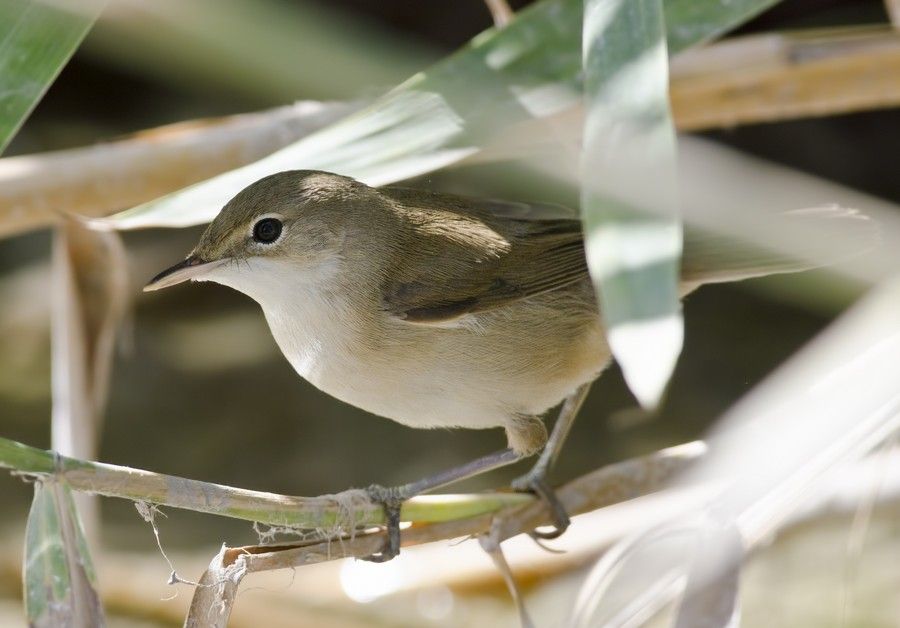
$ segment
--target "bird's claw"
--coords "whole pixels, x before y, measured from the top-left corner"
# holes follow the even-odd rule
[[[529,534],[534,540],[552,540],[562,535],[570,525],[570,517],[552,488],[547,484],[543,473],[529,473],[513,481],[512,486],[517,491],[533,493],[542,500],[550,511],[553,521],[553,529],[549,531],[532,530]]]
[[[387,488],[377,485],[372,485],[365,489],[371,500],[381,504],[385,512],[387,537],[381,550],[377,553],[362,558],[362,560],[378,563],[386,562],[397,556],[400,552],[400,516],[401,508],[404,498],[396,488]]]

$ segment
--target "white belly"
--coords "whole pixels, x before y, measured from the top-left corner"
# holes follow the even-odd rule
[[[604,349],[591,348],[593,359],[575,372],[563,373],[557,362],[544,374],[525,373],[515,365],[516,354],[498,355],[488,364],[474,358],[474,347],[481,347],[486,339],[482,334],[466,329],[424,329],[398,321],[394,333],[403,335],[402,341],[389,344],[368,341],[346,326],[340,316],[321,317],[316,320],[281,316],[267,310],[266,315],[275,338],[286,357],[300,375],[328,394],[367,411],[416,428],[455,427],[478,429],[504,426],[517,415],[539,415],[559,402],[579,385],[594,378],[609,360]]]
[[[398,356],[383,347],[372,350],[340,316],[318,317],[308,315],[299,319],[276,311],[266,310],[266,317],[277,343],[296,372],[318,388],[332,396],[369,412],[418,428],[447,427],[488,428],[502,426],[509,413],[499,399],[465,393],[467,383],[449,368],[415,368],[405,356]]]
[[[436,328],[397,321],[348,290],[321,291],[321,276],[307,274],[259,259],[250,259],[245,264],[225,266],[207,278],[237,288],[261,304],[276,342],[297,373],[328,394],[367,411],[415,427],[451,427],[484,428],[505,426],[519,415],[538,415],[557,403],[580,384],[595,377],[607,360],[601,331],[588,338],[570,338],[588,350],[589,360],[573,358],[572,348],[562,348],[554,354],[545,344],[533,344],[541,333],[521,334],[503,313],[491,324],[492,315],[479,315],[472,326]],[[534,318],[540,321],[554,320],[558,312],[549,310]],[[320,274],[334,271],[328,266],[316,270]]]

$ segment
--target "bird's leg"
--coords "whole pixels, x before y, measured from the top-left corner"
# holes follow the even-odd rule
[[[372,562],[384,562],[393,558],[400,552],[400,510],[403,502],[411,497],[514,463],[523,457],[511,449],[506,449],[482,457],[465,464],[444,471],[417,481],[394,487],[382,487],[374,484],[366,490],[372,500],[383,505],[387,521],[387,539],[380,553],[363,558]]]
[[[364,557],[363,560],[379,563],[390,560],[399,554],[400,542],[400,515],[402,503],[406,498],[401,496],[400,487],[384,487],[377,485],[371,485],[365,490],[372,501],[382,504],[385,513],[387,538],[380,552]]]
[[[555,529],[549,532],[532,531],[531,536],[542,539],[553,539],[561,535],[567,528],[570,522],[568,514],[553,491],[546,482],[547,473],[557,458],[568,435],[576,417],[588,393],[591,384],[587,383],[575,390],[564,402],[550,436],[536,463],[529,472],[513,481],[511,486],[516,490],[533,492],[545,502],[553,514]]]

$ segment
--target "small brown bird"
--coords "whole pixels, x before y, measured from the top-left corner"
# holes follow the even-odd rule
[[[391,541],[378,559],[388,559],[397,552],[399,503],[412,495],[538,452],[548,443],[542,415],[566,399],[551,441],[535,468],[515,485],[539,493],[554,506],[559,534],[569,519],[542,482],[591,383],[611,360],[585,258],[581,222],[568,210],[555,206],[471,199],[397,187],[375,189],[346,177],[319,171],[287,171],[263,178],[237,194],[211,223],[188,258],[156,276],[145,289],[154,290],[189,280],[218,282],[244,292],[260,304],[277,343],[295,370],[318,388],[350,404],[416,428],[452,427],[505,429],[510,448],[454,470],[392,490],[372,491],[387,506]],[[801,263],[771,254],[739,254],[721,239],[687,237],[683,257],[682,296],[703,284],[802,269]],[[807,215],[848,218],[857,223],[859,215],[836,208],[825,208]]]

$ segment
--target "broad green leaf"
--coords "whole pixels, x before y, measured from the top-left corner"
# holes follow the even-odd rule
[[[683,344],[683,329],[678,290],[681,235],[677,204],[675,131],[668,100],[668,64],[662,0],[588,0],[585,4],[584,34],[585,112],[581,174],[581,208],[585,227],[587,260],[598,294],[610,346],[632,391],[643,406],[655,408],[670,377]]]
[[[0,153],[3,150],[78,46],[101,10],[106,0],[3,0],[0,4]]]
[[[374,185],[386,184],[445,167],[477,153],[500,137],[514,136],[525,123],[543,120],[580,106],[582,98],[582,0],[544,0],[520,12],[503,30],[489,29],[456,53],[400,85],[366,109],[257,162],[112,217],[110,221],[114,227],[187,226],[210,221],[225,202],[245,186],[266,175],[288,169],[323,169],[349,175]],[[777,0],[670,0],[664,4],[670,54],[720,35],[772,4]]]
[[[35,483],[35,494],[28,518],[23,573],[26,612],[30,626],[41,627],[70,626],[103,626],[103,611],[95,588],[95,575],[70,489],[65,484],[52,480]]]

